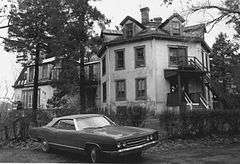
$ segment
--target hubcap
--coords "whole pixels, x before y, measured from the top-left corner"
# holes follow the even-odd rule
[[[48,143],[45,141],[43,141],[42,144],[42,149],[45,153],[48,149]]]
[[[94,164],[96,161],[96,155],[97,157],[96,153],[96,149],[94,147],[91,151],[91,155],[90,153],[91,157],[91,159]]]

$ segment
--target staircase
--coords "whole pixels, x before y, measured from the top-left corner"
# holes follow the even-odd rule
[[[184,93],[184,98],[187,103],[186,102],[187,108],[187,109],[192,110],[206,110],[210,109],[210,107],[206,99],[200,94],[199,96],[200,102],[198,103],[194,103],[185,91]]]
[[[197,70],[205,72],[204,76],[203,77],[203,81],[205,85],[212,93],[215,96],[227,107],[231,107],[231,103],[229,99],[230,94],[229,96],[227,93],[222,94],[224,93],[221,92],[221,88],[217,82],[212,80],[211,77],[211,76],[207,68],[195,57],[189,57],[188,60],[188,64],[195,68]],[[207,101],[204,100],[204,97],[200,97],[200,100],[205,107],[210,107],[207,105]]]

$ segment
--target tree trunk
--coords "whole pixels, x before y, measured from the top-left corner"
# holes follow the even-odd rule
[[[39,67],[39,57],[40,53],[39,46],[38,44],[36,47],[36,52],[34,62],[35,62],[34,69],[35,67],[34,71],[35,69],[34,74],[34,82],[33,91],[33,95],[32,110],[33,110],[32,113],[32,120],[34,124],[34,126],[37,126],[37,116],[38,100],[38,83]]]
[[[84,46],[81,45],[80,48],[81,55],[80,58],[80,98],[81,108],[81,112],[84,113],[86,112],[85,93],[85,77],[84,62],[85,50]]]

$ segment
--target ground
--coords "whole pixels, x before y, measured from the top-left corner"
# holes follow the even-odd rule
[[[168,141],[160,142],[157,146],[150,149],[144,152],[142,159],[135,160],[135,159],[128,157],[114,160],[109,162],[136,163],[146,164],[151,163],[170,163],[175,164],[179,163],[190,164],[194,163],[217,164],[215,163],[225,164],[240,163],[240,143],[233,140],[232,139],[230,143],[229,140],[224,139],[224,142],[219,141],[217,142],[213,142],[205,139],[196,141],[192,140]],[[0,148],[0,162],[41,162],[54,163],[77,162],[83,163],[87,162],[86,158],[78,154],[68,152],[58,151],[55,150],[50,153],[43,153],[36,146],[34,149],[30,148],[24,149],[5,147]]]

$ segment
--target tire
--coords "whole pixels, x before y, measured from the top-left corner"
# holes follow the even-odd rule
[[[89,149],[89,153],[88,156],[89,154],[89,159],[91,163],[97,163],[101,162],[101,153],[100,149],[96,146],[94,146]]]
[[[141,160],[143,158],[142,155],[142,151],[141,151],[139,152],[138,152],[134,154],[134,158],[137,160]]]
[[[41,144],[41,150],[46,153],[50,151],[50,147],[47,140],[43,138],[43,140],[42,138],[40,142]]]

